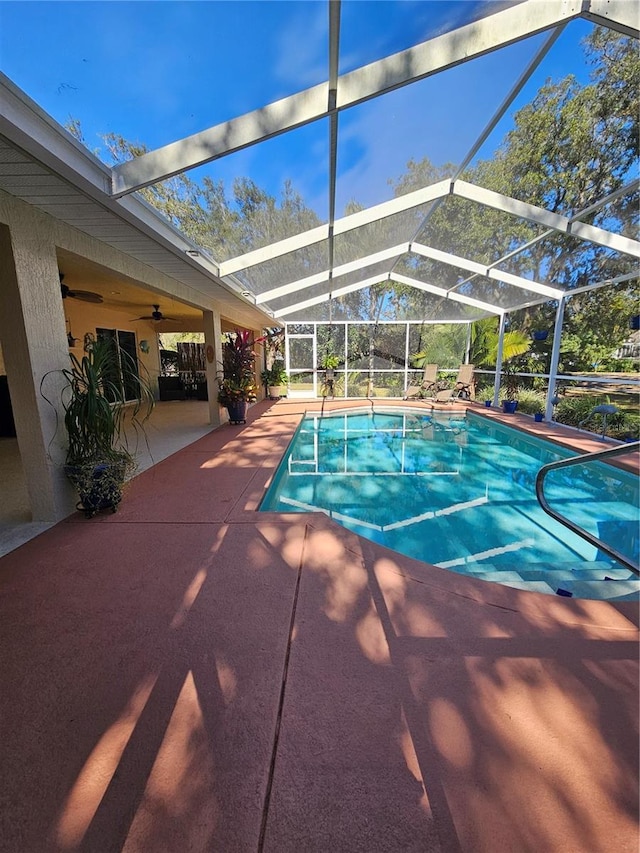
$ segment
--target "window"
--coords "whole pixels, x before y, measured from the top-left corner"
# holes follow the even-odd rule
[[[97,328],[96,333],[99,340],[112,340],[117,357],[114,361],[114,370],[110,380],[113,387],[108,387],[105,391],[105,396],[115,399],[116,394],[113,389],[120,389],[121,398],[125,400],[134,400],[138,398],[138,389],[135,379],[139,374],[136,347],[136,338],[134,332],[113,329]],[[127,369],[123,370],[122,361],[127,359]]]

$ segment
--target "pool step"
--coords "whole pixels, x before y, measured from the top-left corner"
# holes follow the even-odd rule
[[[591,561],[582,563],[561,565],[557,564],[532,563],[523,565],[517,571],[511,566],[503,568],[494,564],[469,564],[463,567],[456,567],[452,570],[480,579],[500,583],[515,588],[557,595],[557,590],[561,589],[572,593],[572,597],[579,598],[615,600],[640,600],[640,578],[631,572],[621,567],[612,567],[601,561]],[[604,580],[605,576],[612,580]]]

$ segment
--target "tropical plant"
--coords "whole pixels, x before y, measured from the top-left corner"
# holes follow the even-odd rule
[[[284,386],[288,384],[288,376],[283,362],[279,360],[273,362],[271,367],[262,371],[261,375],[261,379],[266,388],[271,387]]]
[[[64,424],[68,439],[65,472],[79,493],[82,508],[89,514],[106,507],[115,509],[121,498],[122,484],[136,468],[135,449],[130,447],[125,428],[125,417],[137,436],[144,435],[144,425],[154,406],[153,392],[146,376],[140,375],[138,363],[111,339],[89,339],[87,343],[85,355],[80,359],[70,352],[71,367],[48,373],[42,379],[41,392],[46,400],[58,410],[43,390],[48,378],[55,374],[62,379],[60,403],[64,413]],[[128,388],[131,400],[125,399],[123,387]]]
[[[630,415],[622,411],[614,411],[606,415],[593,411],[597,406],[611,406],[611,398],[607,395],[590,395],[568,396],[563,398],[557,406],[554,418],[557,422],[577,427],[581,427],[588,431],[601,432],[606,428],[605,435],[622,439],[638,437],[638,423],[637,416]]]
[[[223,374],[217,378],[219,387],[218,402],[225,406],[242,401],[253,402],[257,399],[257,391],[254,372],[255,362],[254,341],[251,331],[236,329],[234,333],[230,334],[227,341],[223,345]]]
[[[238,379],[228,378],[220,378],[218,381],[219,386],[218,397],[218,402],[225,407],[242,401],[249,402],[255,402],[257,398],[255,380],[251,377],[245,376]]]
[[[495,366],[498,354],[499,336],[498,322],[496,318],[486,318],[472,323],[469,362],[481,367]],[[503,365],[515,358],[527,353],[531,347],[531,338],[521,329],[506,330],[503,337],[503,348],[502,353]]]

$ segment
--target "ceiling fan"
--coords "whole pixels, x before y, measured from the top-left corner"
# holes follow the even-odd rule
[[[150,315],[143,316],[131,319],[131,322],[135,321],[144,320],[149,320],[158,323],[164,321],[168,321],[179,322],[177,318],[173,318],[167,317],[160,311],[160,306],[156,304],[152,306],[153,310]]]
[[[82,290],[71,290],[68,286],[63,283],[64,277],[64,273],[59,273],[62,299],[73,298],[83,301],[98,304],[103,303],[103,297],[99,294],[94,292]]]

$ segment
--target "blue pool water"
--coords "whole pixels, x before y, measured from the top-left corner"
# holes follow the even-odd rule
[[[295,512],[322,511],[354,532],[411,557],[453,570],[520,587],[555,593],[560,586],[581,597],[605,598],[634,596],[640,584],[632,574],[545,514],[535,499],[536,472],[544,464],[574,453],[480,416],[385,410],[305,416],[260,507],[262,511]],[[599,462],[552,471],[545,481],[545,493],[551,505],[625,554],[638,557],[638,481],[633,475]],[[605,575],[617,583],[603,583]]]

